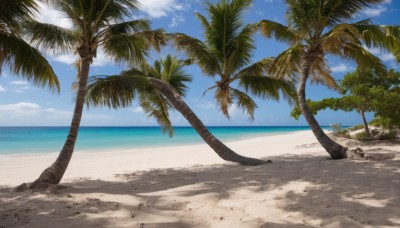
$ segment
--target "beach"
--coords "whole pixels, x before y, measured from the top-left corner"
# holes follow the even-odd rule
[[[328,155],[317,142],[311,131],[298,132],[239,140],[227,143],[229,147],[239,154],[273,161],[264,166],[248,167],[222,161],[206,144],[188,145],[81,153],[75,153],[61,183],[62,188],[53,193],[11,192],[14,187],[24,182],[30,182],[39,176],[41,172],[55,160],[56,154],[0,156],[0,227],[322,227],[400,227],[400,144],[396,142],[385,142],[362,144],[363,149],[368,153],[381,154],[381,158],[363,161],[343,160],[330,160]],[[340,141],[346,146],[353,148],[359,146],[356,141]],[[384,159],[386,153],[395,153],[395,158]]]

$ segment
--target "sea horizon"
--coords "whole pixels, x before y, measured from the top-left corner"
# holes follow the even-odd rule
[[[163,133],[159,126],[81,126],[75,149],[76,152],[89,152],[119,150],[150,148],[154,147],[173,146],[196,144],[200,144],[204,141],[191,126],[174,126],[175,132],[174,137],[169,137],[168,134]],[[65,126],[0,126],[0,155],[31,154],[41,154],[58,153],[60,150],[68,133],[69,127]],[[244,139],[263,136],[284,134],[299,131],[310,130],[309,126],[207,126],[211,133],[212,133],[224,143]],[[324,126],[323,129],[330,129],[330,126]]]

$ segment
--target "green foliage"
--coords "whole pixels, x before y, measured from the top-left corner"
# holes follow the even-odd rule
[[[368,138],[365,132],[363,131],[364,132],[360,132],[356,134],[353,136],[355,139],[360,141],[365,140]]]
[[[350,131],[354,131],[359,130],[364,128],[364,126],[362,125],[356,125],[349,129]]]
[[[290,0],[286,1],[288,6],[286,15],[288,21],[286,25],[267,20],[263,20],[257,24],[263,35],[269,38],[274,37],[278,40],[288,43],[290,47],[279,55],[274,62],[274,66],[271,70],[275,76],[282,77],[288,74],[299,73],[305,56],[311,56],[307,60],[310,64],[309,75],[312,82],[324,84],[333,89],[339,89],[330,71],[325,58],[325,54],[330,54],[341,58],[354,60],[359,66],[366,70],[373,68],[380,73],[384,73],[387,69],[380,59],[369,52],[363,44],[369,47],[377,47],[393,53],[396,57],[400,59],[400,39],[399,31],[397,26],[385,26],[372,24],[370,19],[354,23],[347,22],[364,9],[383,2],[383,0],[361,0],[353,1],[321,0],[299,1]]]
[[[52,0],[47,2],[61,12],[72,21],[73,27],[69,29],[62,28],[56,25],[47,24],[34,21],[27,23],[24,29],[24,33],[28,40],[32,43],[46,51],[56,53],[74,52],[76,54],[82,55],[79,50],[87,50],[91,53],[85,53],[83,57],[95,58],[97,54],[97,50],[100,46],[109,58],[116,62],[126,61],[139,63],[144,61],[146,56],[148,56],[150,47],[154,47],[157,51],[166,41],[162,30],[158,30],[150,31],[150,22],[142,19],[124,21],[129,17],[138,12],[138,6],[139,4],[137,0],[116,0],[112,1],[106,0],[87,1],[81,0]]]
[[[386,127],[393,126],[400,126],[400,97],[400,73],[392,70],[384,74],[381,74],[377,71],[373,69],[366,73],[359,68],[354,72],[346,75],[341,83],[341,86],[346,93],[345,95],[339,98],[328,98],[318,101],[307,100],[307,103],[311,111],[316,115],[320,110],[331,109],[335,111],[340,110],[347,112],[355,111],[360,112],[375,112],[375,117],[380,117],[371,122],[372,124]],[[291,116],[297,120],[302,114],[298,106],[291,111]]]
[[[24,78],[32,81],[35,85],[43,87],[47,86],[52,89],[59,92],[60,87],[58,79],[48,61],[42,54],[23,39],[22,28],[21,24],[27,24],[34,20],[32,18],[33,13],[37,12],[38,8],[36,1],[32,0],[2,0],[0,8],[0,74],[3,66],[8,66],[11,72],[16,75],[20,75]]]
[[[398,132],[395,130],[391,130],[388,132],[384,132],[384,133],[380,135],[380,139],[383,140],[390,140],[399,138]]]
[[[377,127],[381,127],[385,129],[392,129],[396,126],[399,126],[395,124],[395,120],[394,122],[391,118],[379,117],[377,117],[370,121],[370,124]]]
[[[281,78],[273,77],[268,73],[274,61],[272,58],[266,58],[254,63],[251,62],[252,57],[255,46],[254,34],[257,30],[257,26],[245,24],[243,18],[244,14],[251,6],[251,0],[222,0],[214,4],[208,3],[206,16],[196,12],[196,16],[202,25],[204,41],[189,36],[181,33],[172,34],[171,37],[177,48],[184,51],[201,69],[204,74],[211,77],[220,77],[216,84],[205,91],[213,90],[215,99],[220,110],[225,116],[229,118],[229,107],[235,103],[241,108],[247,112],[248,116],[252,119],[257,106],[253,99],[249,96],[249,93],[259,97],[277,100],[283,95],[284,98],[290,101],[295,98],[294,81],[289,78]],[[233,88],[232,83],[238,82],[238,88]]]
[[[174,108],[168,100],[161,92],[151,86],[148,79],[153,78],[160,80],[172,86],[180,95],[184,96],[188,88],[186,84],[191,81],[191,77],[182,69],[187,65],[187,62],[168,55],[165,59],[157,60],[151,67],[148,63],[143,63],[123,72],[119,75],[103,76],[96,76],[91,78],[87,91],[85,100],[88,106],[103,106],[114,109],[131,106],[134,99],[138,97],[139,103],[147,115],[156,119],[161,126],[164,132],[168,132],[171,137],[174,132],[169,116],[169,110]]]

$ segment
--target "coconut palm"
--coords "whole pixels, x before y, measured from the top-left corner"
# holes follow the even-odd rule
[[[178,49],[183,50],[201,69],[204,74],[210,77],[219,79],[215,85],[205,91],[214,90],[214,95],[217,102],[217,106],[224,115],[229,118],[229,107],[235,104],[246,112],[252,120],[254,117],[254,110],[258,107],[248,93],[264,98],[268,98],[278,100],[282,93],[287,99],[292,95],[294,90],[291,85],[291,81],[285,79],[269,77],[267,72],[273,62],[273,58],[267,58],[252,64],[252,55],[255,48],[253,36],[257,28],[253,25],[245,25],[243,22],[243,16],[250,6],[252,2],[251,0],[222,0],[214,5],[208,4],[208,18],[198,13],[195,14],[201,23],[203,29],[204,41],[192,37],[181,33],[176,33],[171,35],[173,41]]]
[[[246,165],[258,165],[268,163],[265,161],[245,157],[235,153],[210,133],[203,123],[189,107],[182,98],[185,94],[187,87],[185,83],[192,80],[185,72],[183,68],[189,61],[182,61],[168,55],[164,60],[156,61],[152,67],[145,63],[124,72],[117,76],[99,77],[95,77],[88,88],[86,99],[88,103],[97,106],[105,106],[114,108],[130,106],[136,95],[139,97],[140,104],[143,109],[148,115],[156,118],[161,125],[172,135],[173,130],[169,116],[169,109],[173,108],[179,111],[204,140],[219,156],[225,160],[235,162]]]
[[[33,13],[37,12],[38,6],[34,0],[5,0],[1,2],[0,11],[0,73],[3,66],[8,66],[13,74],[20,75],[24,78],[32,81],[35,85],[48,87],[59,91],[59,82],[52,68],[47,60],[40,52],[25,41],[22,37],[22,29],[21,24],[33,19],[31,17]]]
[[[48,3],[61,12],[63,16],[71,20],[73,27],[70,29],[63,28],[56,25],[36,22],[27,23],[25,27],[25,33],[31,42],[45,50],[51,50],[57,54],[69,52],[73,52],[79,57],[78,84],[75,107],[70,129],[64,145],[56,161],[40,175],[40,177],[30,185],[30,188],[45,188],[51,185],[58,184],[67,168],[73,152],[81,120],[90,67],[100,47],[111,61],[118,62],[128,60],[131,62],[140,62],[144,60],[151,46],[154,46],[157,50],[160,44],[164,43],[162,30],[150,31],[150,23],[146,20],[133,20],[127,21],[125,20],[138,11],[138,0],[98,0],[94,1],[78,0],[52,0]]]
[[[306,103],[306,84],[309,77],[312,82],[322,83],[332,88],[337,88],[337,84],[331,74],[325,58],[326,53],[346,59],[354,60],[357,64],[365,69],[373,67],[382,73],[386,70],[380,59],[369,52],[364,45],[369,47],[374,46],[391,51],[398,50],[398,28],[374,25],[368,20],[352,23],[348,23],[363,9],[380,3],[384,0],[354,0],[350,1],[334,0],[286,0],[288,7],[287,15],[288,21],[288,26],[268,20],[264,20],[259,23],[259,28],[266,37],[274,37],[278,40],[289,43],[290,47],[279,55],[275,60],[270,71],[278,77],[291,73],[297,72],[299,76],[299,82],[297,92],[298,104],[305,118],[317,139],[334,160],[348,157],[349,150],[335,142],[324,133]]]
[[[200,21],[203,29],[204,41],[202,41],[181,33],[177,33],[172,35],[174,41],[178,49],[183,50],[201,69],[204,74],[214,78],[219,76],[219,80],[216,85],[206,90],[215,90],[215,97],[218,106],[225,116],[229,118],[229,107],[235,103],[241,108],[245,110],[251,119],[254,117],[254,111],[257,106],[253,99],[245,92],[249,92],[256,96],[278,100],[280,96],[279,91],[281,90],[284,95],[291,95],[290,81],[268,77],[266,74],[272,62],[273,58],[267,58],[252,64],[252,55],[255,48],[254,43],[253,35],[256,30],[255,25],[244,25],[243,20],[244,14],[251,4],[252,0],[221,0],[216,5],[208,4],[208,13],[209,19],[197,12],[196,16]],[[233,88],[234,82],[238,82],[239,88]]]

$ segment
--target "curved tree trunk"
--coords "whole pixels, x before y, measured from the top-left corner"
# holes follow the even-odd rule
[[[367,137],[370,138],[371,136],[368,125],[368,123],[365,116],[365,113],[361,108],[359,112],[362,118],[365,131]]]
[[[76,102],[73,116],[70,128],[69,133],[62,149],[58,157],[54,163],[49,167],[43,171],[39,178],[32,183],[29,188],[32,189],[45,189],[52,185],[57,185],[61,180],[66,170],[71,159],[78,134],[79,129],[82,116],[83,109],[84,103],[84,99],[86,91],[90,66],[93,57],[89,50],[79,50],[81,57],[81,62],[79,83],[79,87],[77,93]]]
[[[315,118],[308,106],[306,102],[306,92],[305,94],[306,83],[309,76],[310,71],[310,67],[312,60],[310,57],[306,56],[303,63],[300,74],[300,79],[297,93],[299,105],[303,115],[308,123],[313,133],[319,142],[322,146],[330,155],[334,159],[340,159],[347,158],[347,149],[334,141],[326,135]]]
[[[227,161],[236,162],[245,165],[253,166],[265,164],[271,161],[265,161],[253,158],[245,157],[238,154],[233,151],[220,141],[213,135],[212,135],[201,121],[196,115],[188,106],[181,97],[172,86],[160,80],[152,78],[149,78],[151,85],[158,89],[158,90],[164,94],[174,107],[176,109],[182,114],[191,125],[203,139],[221,158]]]

